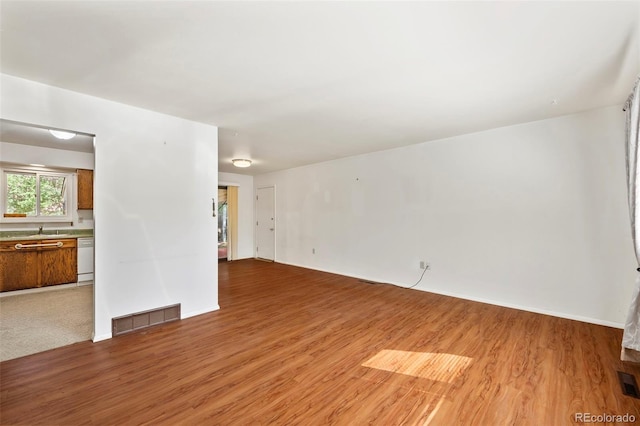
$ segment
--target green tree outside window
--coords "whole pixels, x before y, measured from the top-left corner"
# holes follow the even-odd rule
[[[66,192],[67,176],[63,175],[40,173],[12,172],[6,172],[6,213],[12,213],[25,214],[29,217],[42,216],[49,217],[66,216],[67,212]]]

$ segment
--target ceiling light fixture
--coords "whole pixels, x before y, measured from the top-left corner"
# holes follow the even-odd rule
[[[67,140],[71,139],[76,136],[76,133],[72,132],[57,130],[49,129],[49,131],[52,135],[58,139]]]
[[[247,159],[232,159],[231,161],[235,167],[245,168],[250,166],[252,163],[252,161]]]

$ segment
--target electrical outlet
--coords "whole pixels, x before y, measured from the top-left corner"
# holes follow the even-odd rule
[[[420,269],[430,269],[430,267],[429,263],[423,260],[421,261],[420,262]]]

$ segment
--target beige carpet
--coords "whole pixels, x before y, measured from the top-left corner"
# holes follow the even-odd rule
[[[0,361],[7,360],[71,344],[76,342],[90,340],[93,327],[93,285],[84,286],[45,292],[11,296],[0,298]]]

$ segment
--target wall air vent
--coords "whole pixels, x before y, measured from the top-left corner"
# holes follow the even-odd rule
[[[167,306],[114,318],[112,320],[112,333],[113,337],[168,322],[175,321],[180,319],[181,305],[177,304],[175,305]]]

